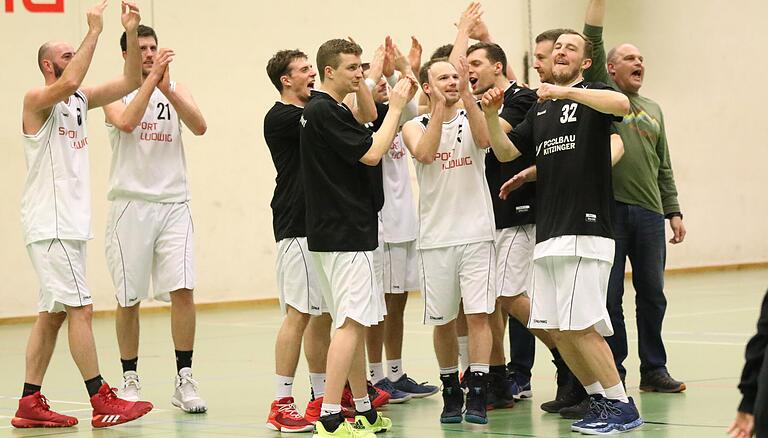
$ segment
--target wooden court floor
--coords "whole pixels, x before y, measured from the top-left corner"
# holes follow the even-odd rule
[[[143,315],[139,372],[142,378],[144,398],[155,403],[155,410],[139,421],[105,430],[93,430],[90,426],[90,409],[84,387],[66,346],[66,336],[63,332],[42,389],[54,408],[81,418],[80,426],[66,430],[15,430],[9,425],[23,382],[24,348],[30,324],[0,325],[0,437],[66,436],[127,437],[274,437],[279,435],[263,427],[273,393],[273,339],[281,321],[277,307],[245,307],[236,309],[200,311],[194,369],[210,412],[202,415],[185,414],[170,405],[175,368],[167,314]],[[754,331],[761,298],[768,284],[768,270],[753,270],[670,275],[667,279],[668,308],[664,331],[671,373],[688,384],[686,393],[669,395],[639,393],[635,340],[631,340],[627,382],[630,395],[634,396],[647,423],[630,437],[675,437],[696,438],[724,436],[740,398],[736,388],[741,370],[745,343]],[[539,404],[554,397],[554,371],[548,352],[540,347],[534,369],[533,400],[519,403],[514,409],[491,412],[489,426],[461,425],[440,426],[438,418],[441,407],[439,395],[383,409],[394,421],[394,429],[384,437],[450,438],[466,434],[490,437],[570,437],[569,422],[539,410]],[[412,296],[407,309],[404,368],[415,380],[438,382],[437,367],[431,344],[431,330],[420,324],[420,297]],[[103,376],[114,385],[119,385],[120,367],[112,318],[97,318],[94,324]],[[294,394],[302,412],[308,399],[308,379],[305,365],[300,364]],[[634,326],[633,290],[628,282],[625,308],[629,329]],[[629,338],[637,335],[633,328]]]

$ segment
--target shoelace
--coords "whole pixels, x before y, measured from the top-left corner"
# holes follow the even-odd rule
[[[426,381],[419,383],[414,380],[406,375],[406,381],[415,385],[423,386],[428,384],[428,381]]]
[[[191,384],[192,390],[191,392],[196,393],[198,389],[198,383],[190,376],[184,375],[179,377],[179,386],[185,394],[185,395],[189,393],[189,387],[185,388],[185,383]]]
[[[289,417],[295,419],[303,418],[299,413],[294,403],[279,405],[278,411],[285,414]]]
[[[46,411],[50,411],[50,406],[46,397],[41,394],[40,394],[38,398],[37,399],[38,404],[42,409]]]
[[[105,405],[110,407],[121,408],[123,400],[118,397],[116,393],[116,388],[110,388],[109,392],[105,395],[104,399]]]
[[[129,386],[133,386],[136,390],[140,390],[141,386],[138,378],[134,378],[132,377],[124,380],[123,389],[127,389]]]

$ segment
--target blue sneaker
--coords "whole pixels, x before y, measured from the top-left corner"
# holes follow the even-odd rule
[[[436,394],[439,390],[438,386],[431,385],[427,385],[426,382],[420,384],[411,378],[408,377],[407,374],[403,374],[400,378],[392,383],[395,389],[409,394],[414,398],[421,398],[430,396]]]
[[[581,419],[571,424],[571,430],[575,432],[583,432],[588,426],[598,419],[603,408],[603,405],[605,400],[603,396],[599,394],[596,394],[589,396],[588,401],[589,401],[587,410],[582,419]]]
[[[640,416],[633,399],[630,397],[627,403],[622,402],[618,400],[612,400],[603,398],[598,417],[589,424],[585,425],[581,428],[581,433],[589,435],[609,435],[626,432],[639,428],[643,424],[643,420]]]
[[[392,383],[387,377],[378,382],[373,385],[373,386],[390,394],[389,403],[397,404],[407,402],[412,398],[411,394],[401,391],[394,387]]]
[[[523,400],[532,398],[531,377],[518,373],[509,373],[509,379],[514,381],[517,386],[518,390],[515,400]]]

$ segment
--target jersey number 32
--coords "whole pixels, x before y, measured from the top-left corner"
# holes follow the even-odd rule
[[[559,119],[562,124],[570,122],[577,122],[575,115],[578,105],[577,103],[571,103],[569,104],[565,104],[562,108],[563,115]]]

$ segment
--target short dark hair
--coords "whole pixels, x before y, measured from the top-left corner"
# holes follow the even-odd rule
[[[501,63],[503,74],[506,74],[507,64],[507,58],[505,53],[499,45],[494,43],[479,42],[474,44],[467,49],[467,56],[468,56],[475,51],[480,50],[485,50],[487,59],[492,63]]]
[[[318,50],[316,58],[316,62],[321,81],[325,78],[325,74],[324,70],[327,65],[334,69],[338,68],[341,62],[339,54],[348,54],[360,56],[363,53],[361,47],[357,44],[348,40],[342,39],[332,39],[322,44]]]
[[[306,54],[298,49],[292,50],[281,50],[274,54],[267,64],[266,68],[267,74],[273,84],[279,92],[283,92],[283,87],[280,77],[291,74],[290,64],[297,59],[304,59],[308,58]]]
[[[440,57],[436,58],[432,58],[420,67],[418,78],[419,78],[419,85],[423,88],[423,84],[429,83],[429,69],[435,64],[441,62],[449,62],[447,57]]]
[[[563,32],[559,35],[568,34],[577,35],[582,38],[585,44],[584,49],[584,59],[592,59],[593,46],[592,42],[579,32],[575,30],[571,29],[562,29]]]
[[[446,44],[439,47],[434,51],[430,57],[430,61],[431,59],[442,58],[448,58],[450,55],[453,49],[453,44]]]
[[[547,30],[539,34],[535,39],[535,43],[537,44],[544,41],[551,41],[553,44],[558,39],[560,35],[570,30],[571,29],[557,28],[553,29]]]
[[[153,37],[157,45],[158,39],[156,33],[153,28],[143,25],[139,25],[137,29],[138,37]],[[120,39],[120,46],[123,52],[127,52],[127,36],[125,32],[123,32]]]

